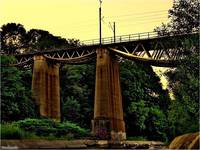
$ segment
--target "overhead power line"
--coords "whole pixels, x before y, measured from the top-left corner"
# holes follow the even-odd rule
[[[111,19],[115,17],[120,18],[124,17],[128,16],[126,17],[130,16],[141,17],[152,16],[159,15],[163,12],[165,12],[168,10],[162,10],[158,11],[154,11],[139,13],[133,13],[122,15],[115,16],[111,16],[105,17]],[[93,22],[98,20],[96,18],[92,18],[90,19],[85,19],[80,21],[70,22],[70,26],[72,24],[75,24],[88,23]],[[167,13],[163,13],[163,15],[166,14],[167,16]]]
[[[111,16],[109,17],[113,18],[111,17],[116,17],[129,16],[133,16],[135,15],[139,16],[149,14],[154,14],[162,12],[166,12],[169,10],[161,10],[159,11],[153,11],[140,13],[131,13],[123,15]]]
[[[123,19],[126,18],[124,19],[129,18],[146,18],[154,16],[162,16],[163,15],[168,16],[168,14],[164,13],[161,13],[157,14],[149,14],[142,16],[136,15],[138,16],[133,15],[122,17],[117,17],[113,19]],[[108,16],[107,18],[112,19],[112,18]]]
[[[111,21],[110,18],[116,17],[115,20],[120,27],[121,28],[126,28],[130,26],[137,25],[140,25],[144,23],[147,25],[157,22],[163,22],[163,18],[164,19],[167,21],[168,18],[163,16],[168,14],[166,13],[162,13],[168,11],[166,10],[161,10],[159,11],[155,11],[139,13],[131,13],[123,15],[115,16],[104,17],[103,21],[102,19],[103,24],[105,24],[110,30],[109,22]],[[74,33],[78,33],[76,32],[83,33],[88,33],[92,32],[94,33],[98,28],[98,21],[97,19],[87,19],[88,20],[78,21],[73,23],[72,21],[69,25],[74,25],[70,29],[74,30]],[[95,24],[94,21],[94,20],[95,20]],[[138,26],[134,26],[136,27]]]
[[[120,22],[118,20],[118,23],[119,25],[126,24],[124,25],[133,24],[147,23],[151,23],[153,21],[158,21],[159,23],[159,21],[163,22],[161,21],[166,20],[167,22],[168,18],[158,17],[154,17],[156,18],[148,18],[144,20],[130,20],[130,19],[126,21]],[[71,27],[69,28],[72,29],[75,31],[83,31],[87,30],[88,31],[94,29],[94,30],[98,28],[98,23],[94,24],[80,25],[79,25]],[[110,29],[109,21],[105,19],[101,22],[105,25]]]
[[[144,20],[149,20],[158,19],[156,18],[160,19],[167,18],[167,16],[165,17],[164,15],[163,17],[159,15],[157,16],[153,15],[155,16],[151,16],[144,18],[138,18],[140,17],[134,18],[128,18],[120,19],[116,19],[116,21],[121,22],[125,22],[136,21],[134,22],[140,21],[146,19]],[[91,27],[99,24],[96,22],[97,23],[91,22],[86,22],[82,24],[77,24],[73,25],[72,29],[73,28],[88,28],[89,25]],[[106,17],[105,16],[103,20],[102,18],[102,22],[104,23],[108,23],[111,21],[109,21],[110,19]]]
[[[156,18],[162,19],[165,18],[169,18],[166,16],[150,16],[152,17],[141,18],[137,17],[139,18],[130,18],[118,19],[114,19],[119,22],[130,21],[144,20],[150,20]]]
[[[165,21],[158,19],[160,20],[156,19],[154,20],[146,22],[148,21],[144,21],[139,22],[135,23],[137,22],[127,24],[123,24],[125,25],[122,24],[119,25],[122,27],[122,25],[125,27],[130,27],[128,26],[136,25],[141,26],[141,24],[145,24],[146,26],[152,23],[156,23],[155,22],[159,23],[160,22],[161,23],[167,21],[167,18]]]

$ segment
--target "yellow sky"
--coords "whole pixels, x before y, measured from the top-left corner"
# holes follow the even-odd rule
[[[33,28],[46,30],[53,34],[57,36],[61,36],[65,38],[76,38],[82,40],[97,38],[99,37],[98,15],[99,1],[97,0],[0,0],[0,26],[7,23],[12,22],[19,23],[23,24],[27,31]],[[116,35],[130,34],[135,33],[149,31],[153,31],[154,27],[159,25],[163,22],[167,22],[167,10],[172,7],[172,0],[103,0],[102,7],[102,16],[104,16],[102,26],[102,37],[113,36],[113,32],[109,26],[109,22],[116,21]]]

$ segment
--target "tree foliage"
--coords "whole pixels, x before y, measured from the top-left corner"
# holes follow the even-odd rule
[[[167,127],[166,115],[168,106],[169,100],[168,92],[162,89],[159,78],[153,71],[151,67],[146,65],[135,63],[128,61],[126,61],[121,64],[121,78],[122,92],[124,104],[125,119],[127,131],[128,136],[144,136],[150,139],[159,139],[166,140],[166,134],[165,134]]]
[[[37,112],[35,105],[31,98],[31,92],[30,85],[24,85],[29,82],[28,81],[23,79],[27,78],[25,79],[31,79],[31,74],[26,72],[27,71],[21,71],[19,70],[15,67],[7,67],[6,65],[15,60],[13,57],[3,56],[1,56],[1,66],[2,64],[1,73],[1,117],[2,121],[12,121],[26,118],[27,117],[32,117],[36,116]]]
[[[198,131],[199,127],[199,74],[199,55],[195,54],[183,60],[181,65],[177,67],[176,71],[167,72],[167,75],[169,79],[170,85],[174,92],[175,100],[176,101],[172,101],[171,106],[170,104],[168,115],[169,119],[170,137],[174,137],[174,136],[186,133]]]
[[[60,47],[65,46],[67,45],[67,41],[64,39],[60,37],[54,36],[47,31],[36,29],[31,29],[31,30],[27,32],[27,43],[30,48],[35,49],[39,51],[42,50],[46,50],[52,48],[56,48]]]
[[[26,31],[24,27],[22,26],[24,25],[13,23],[9,23],[7,24],[2,26],[1,29],[1,53],[5,53],[12,54],[17,53],[17,49],[23,46],[25,46],[26,36]]]
[[[95,73],[95,64],[88,64],[90,65],[84,64],[86,65],[66,65],[62,68],[61,73],[61,92],[62,112],[63,120],[69,120],[80,124],[81,126],[86,127],[90,126],[92,117],[93,117],[94,94]]]
[[[170,87],[173,91],[175,99],[176,100],[172,101],[169,107],[168,113],[169,131],[167,132],[170,139],[171,139],[178,135],[186,133],[198,131],[199,121],[198,115],[199,113],[199,41],[199,36],[194,36],[184,42],[185,47],[183,50],[189,54],[186,58],[180,61],[180,65],[176,69],[170,70],[165,74],[168,78]],[[189,33],[192,31],[199,31],[199,14],[200,6],[198,0],[175,0],[173,7],[169,11],[169,16],[172,20],[167,24],[162,24],[162,26],[155,29],[159,34],[168,34],[172,32],[177,33]],[[191,50],[191,43],[189,40],[193,41],[192,44],[197,47]]]
[[[156,28],[155,31],[162,35],[164,34],[171,33],[190,33],[193,31],[198,31],[199,29],[199,12],[200,8],[199,1],[197,0],[175,0],[173,4],[173,7],[169,10],[169,14],[170,22],[167,24],[162,23],[162,25],[161,26]]]
[[[79,40],[75,39],[69,39],[67,40],[58,36],[53,35],[47,31],[38,29],[31,29],[30,31],[26,31],[23,25],[21,24],[11,23],[10,23],[3,25],[1,28],[1,41],[2,45],[1,49],[1,53],[11,54],[22,53],[33,51],[42,51],[51,50],[52,48],[73,47],[80,46],[81,44]]]

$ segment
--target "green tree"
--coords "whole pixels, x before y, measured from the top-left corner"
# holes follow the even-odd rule
[[[29,88],[22,83],[24,83],[28,81],[23,81],[23,78],[31,78],[30,76],[19,70],[15,67],[11,67],[5,66],[14,61],[16,60],[12,57],[6,56],[1,56],[1,66],[2,64],[1,71],[1,117],[2,121],[12,121],[26,118],[27,117],[35,117],[37,113],[36,112],[36,108],[34,103],[31,98],[31,94],[30,87],[31,87],[29,84]]]
[[[86,127],[90,127],[92,117],[93,117],[94,92],[95,75],[95,71],[94,64],[85,64],[83,65],[65,65],[61,70],[61,74],[60,78],[61,82],[61,90],[62,114],[63,120],[67,120],[75,122],[80,124],[81,126]]]
[[[58,36],[55,36],[49,33],[48,31],[36,29],[31,29],[31,30],[27,32],[22,24],[10,23],[6,24],[1,27],[1,44],[2,42],[1,49],[1,53],[12,54],[19,53],[23,53],[35,50],[39,51],[43,50],[48,50],[52,48],[71,47],[75,47],[79,45],[81,45],[80,44],[79,40],[73,39],[71,39],[67,40]]]
[[[189,57],[188,57],[182,61],[181,65],[177,67],[178,68],[174,71],[168,72],[167,75],[169,79],[170,84],[169,84],[171,89],[172,88],[174,92],[175,97],[175,101],[172,101],[170,106],[168,115],[169,121],[170,127],[169,125],[170,130],[169,135],[172,138],[177,135],[178,135],[191,132],[195,132],[199,130],[199,64],[199,55],[195,54]]]
[[[23,47],[26,43],[26,31],[23,25],[14,23],[9,23],[7,24],[2,26],[1,29],[1,49],[2,53],[13,54],[18,53],[22,46]]]
[[[174,93],[175,100],[171,102],[168,112],[169,131],[167,132],[170,139],[171,139],[178,135],[186,133],[198,131],[199,121],[198,115],[199,113],[199,64],[199,36],[193,36],[189,40],[182,41],[185,46],[183,50],[189,54],[186,58],[180,61],[180,65],[175,69],[169,71],[166,74],[169,80],[169,85]],[[167,33],[170,34],[171,32],[178,33],[189,33],[192,31],[199,31],[199,12],[200,6],[198,0],[175,0],[172,9],[169,10],[169,16],[171,19],[168,25],[163,24],[162,26],[155,29],[159,34],[163,34]],[[194,48],[191,50],[191,46]],[[192,41],[192,46],[190,41]]]
[[[31,30],[27,32],[27,36],[28,44],[31,49],[34,49],[38,51],[51,49],[52,48],[59,48],[63,46],[68,47],[66,46],[70,46],[69,45],[66,39],[59,37],[53,35],[48,32],[48,31],[36,29],[31,29]]]
[[[81,108],[80,102],[76,100],[73,96],[67,96],[63,102],[62,109],[63,107],[63,112],[62,114],[65,120],[70,120],[70,121],[79,123],[79,122],[82,117],[80,110]]]
[[[169,10],[169,14],[170,22],[167,24],[162,23],[162,25],[161,26],[156,28],[155,31],[156,31],[162,35],[170,32],[177,33],[189,33],[193,31],[198,31],[199,29],[199,12],[200,8],[199,1],[197,0],[175,0],[173,4],[173,7]]]
[[[167,131],[167,126],[166,117],[169,100],[168,92],[162,89],[159,77],[155,74],[150,66],[148,66],[128,61],[126,61],[121,64],[121,79],[122,93],[124,110],[125,116],[126,128],[128,136],[145,136],[152,140],[159,139],[166,140],[165,132]]]

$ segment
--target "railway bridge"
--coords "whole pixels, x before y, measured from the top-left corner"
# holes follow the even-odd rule
[[[17,63],[12,65],[18,66],[22,65],[33,64],[32,89],[32,94],[39,108],[40,115],[55,119],[59,121],[61,116],[60,107],[60,87],[59,72],[60,64],[82,64],[94,61],[96,62],[96,76],[95,87],[94,110],[94,117],[92,121],[92,133],[98,137],[103,131],[107,134],[106,138],[110,138],[114,140],[122,140],[126,139],[125,123],[123,117],[122,98],[120,84],[119,63],[126,59],[154,66],[169,67],[174,67],[178,65],[180,61],[192,53],[198,46],[198,33],[177,34],[169,33],[168,35],[160,36],[155,32],[145,32],[147,33],[142,33],[119,36],[117,36],[115,40],[111,37],[102,39],[102,44],[99,46],[99,39],[84,41],[82,45],[77,47],[60,48],[42,51],[38,51],[13,55],[17,58]]]

